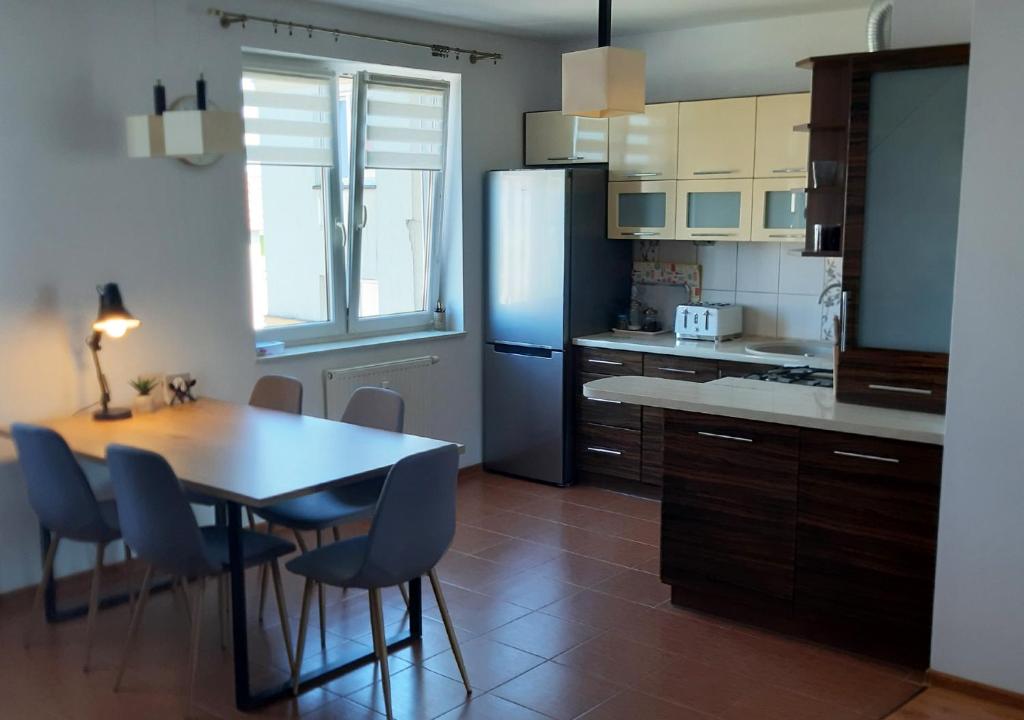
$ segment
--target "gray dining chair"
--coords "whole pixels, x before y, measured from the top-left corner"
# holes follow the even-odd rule
[[[473,691],[435,567],[452,542],[455,530],[458,454],[456,446],[448,445],[402,459],[392,467],[386,479],[367,535],[355,537],[304,553],[286,564],[287,569],[305,578],[296,657],[292,678],[293,690],[298,691],[313,585],[317,584],[346,588],[362,588],[368,591],[374,649],[379,662],[387,717],[392,718],[391,692],[381,595],[381,589],[402,584],[426,574],[430,580],[444,624],[467,694]]]
[[[88,672],[97,614],[100,584],[105,548],[121,537],[115,500],[98,501],[81,467],[65,441],[59,434],[48,428],[16,423],[11,427],[19,464],[27,485],[29,501],[41,524],[52,536],[44,561],[42,578],[33,598],[32,612],[23,643],[28,647],[39,620],[39,613],[47,584],[51,580],[56,553],[61,540],[69,540],[95,544],[95,565],[93,570],[88,606],[85,656],[83,670]]]
[[[255,509],[256,513],[268,521],[268,532],[275,526],[282,526],[292,530],[302,552],[309,550],[301,532],[315,531],[316,547],[323,547],[323,532],[331,528],[335,542],[341,539],[338,526],[370,517],[374,512],[387,473],[379,476],[279,503],[269,507]],[[402,432],[404,425],[404,400],[398,392],[380,387],[361,387],[354,391],[341,418],[342,422],[393,432]],[[266,593],[265,582],[261,580],[261,588],[258,617],[262,622]],[[322,585],[318,590],[320,617],[324,617],[326,602]],[[326,630],[321,620],[320,634],[321,646],[326,648]],[[408,603],[405,587],[399,586],[404,598]]]
[[[131,647],[145,609],[154,572],[166,573],[186,584],[191,577],[194,590],[190,613],[191,629],[187,688],[188,709],[192,709],[202,613],[202,605],[206,579],[211,576],[222,577],[229,568],[228,529],[221,526],[199,527],[180,481],[165,459],[156,453],[119,445],[110,445],[106,451],[124,539],[146,566],[140,592],[132,613],[127,637],[117,671],[114,689],[120,688]],[[289,626],[278,560],[295,549],[291,543],[271,535],[242,530],[241,542],[244,566],[269,565],[274,579],[280,621],[290,668],[294,666]]]

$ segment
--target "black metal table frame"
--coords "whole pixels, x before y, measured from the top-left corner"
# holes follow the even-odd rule
[[[238,503],[229,501],[226,505],[227,514],[230,584],[235,696],[236,707],[243,712],[255,710],[275,701],[293,697],[292,685],[290,681],[254,692],[250,686],[248,647],[248,635],[244,567],[241,542],[242,520],[242,508]],[[317,687],[344,674],[375,661],[376,657],[372,651],[364,654],[353,653],[350,657],[333,662],[302,674],[299,684],[299,692]],[[421,579],[417,578],[408,583],[409,605],[409,635],[388,641],[388,650],[393,652],[417,642],[422,637],[422,604]]]

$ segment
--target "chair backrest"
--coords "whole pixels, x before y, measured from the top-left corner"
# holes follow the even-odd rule
[[[344,422],[387,431],[402,432],[404,425],[404,400],[397,391],[379,387],[360,387],[353,392],[341,419]]]
[[[30,504],[44,527],[68,539],[87,541],[102,535],[106,524],[103,519],[94,493],[81,467],[63,438],[52,429],[15,422],[11,429],[22,473],[26,481]]]
[[[366,555],[360,578],[367,586],[387,587],[424,575],[437,564],[451,543],[455,532],[458,450],[454,444],[404,458],[392,467],[384,484],[368,536]]]
[[[274,375],[260,377],[255,384],[251,393],[249,402],[250,406],[297,414],[302,414],[303,388],[301,381],[291,377]]]
[[[153,565],[156,569],[176,575],[199,575],[208,573],[215,568],[207,555],[205,544],[181,483],[165,459],[157,453],[119,445],[110,445],[107,449],[108,464],[116,499],[123,538],[142,560]]]

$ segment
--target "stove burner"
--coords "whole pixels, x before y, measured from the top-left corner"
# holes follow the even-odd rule
[[[755,373],[746,376],[746,379],[819,387],[831,388],[833,384],[833,375],[832,371],[813,368],[808,366],[788,367],[783,366],[769,369],[763,372]]]

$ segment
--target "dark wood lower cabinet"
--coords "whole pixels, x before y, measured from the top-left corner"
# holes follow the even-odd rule
[[[918,667],[926,667],[929,659],[941,461],[941,447],[666,410],[662,523],[662,580],[673,585],[672,602]]]

